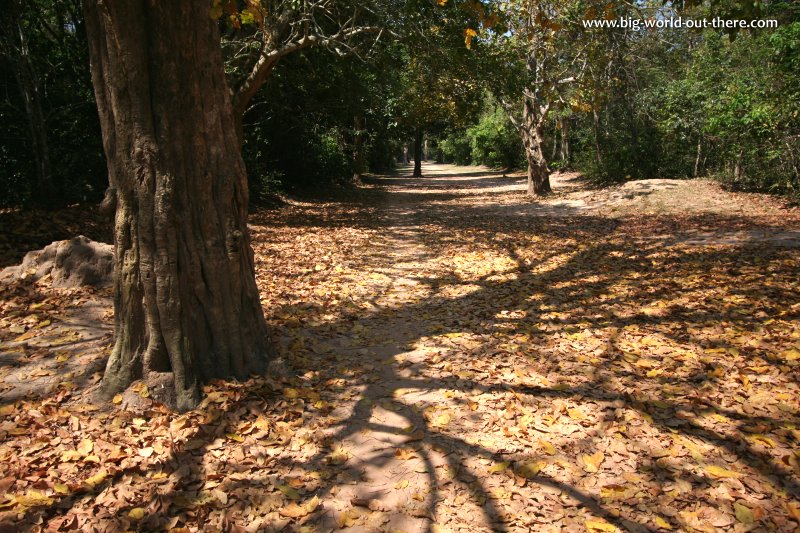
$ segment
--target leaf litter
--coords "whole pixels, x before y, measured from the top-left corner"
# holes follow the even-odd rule
[[[535,203],[520,196],[520,181],[439,164],[425,168],[429,178],[379,177],[347,197],[293,202],[277,210],[255,212],[251,224],[262,301],[281,353],[295,373],[206,385],[204,402],[194,411],[177,415],[157,403],[143,384],[132,388],[136,407],[123,396],[106,405],[92,403],[89,391],[99,378],[109,342],[110,304],[108,292],[51,289],[45,280],[0,287],[0,526],[19,530],[176,531],[550,531],[795,531],[800,523],[800,411],[798,388],[800,343],[798,249],[764,241],[694,243],[680,236],[730,228],[766,232],[798,228],[800,214],[751,195],[734,196],[743,206],[741,213],[642,212],[620,203],[616,214],[551,209],[562,197]],[[92,307],[103,330],[91,330],[74,320],[76,310]],[[24,375],[34,376],[38,388],[18,386]],[[78,372],[95,360],[92,372]]]

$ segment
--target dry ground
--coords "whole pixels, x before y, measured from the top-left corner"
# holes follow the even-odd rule
[[[88,393],[97,381],[110,344],[111,311],[108,293],[84,290],[55,291],[44,281],[0,286],[0,523],[10,530],[336,531],[796,531],[800,522],[800,369],[800,284],[798,277],[800,213],[764,196],[726,193],[708,181],[649,180],[610,189],[590,189],[574,174],[554,177],[556,193],[545,202],[524,199],[521,179],[479,168],[429,165],[422,180],[402,174],[376,178],[344,200],[290,202],[285,208],[253,214],[251,224],[264,307],[280,350],[297,375],[209,385],[203,406],[180,416],[148,402],[151,392],[141,386],[109,406],[93,404]],[[132,394],[145,411],[126,409]]]

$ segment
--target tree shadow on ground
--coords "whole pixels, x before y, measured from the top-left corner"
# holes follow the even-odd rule
[[[253,525],[274,531],[315,524],[329,530],[350,524],[368,531],[389,528],[429,531],[446,520],[451,527],[505,531],[556,525],[578,528],[594,517],[627,531],[657,530],[656,516],[677,530],[696,527],[698,509],[730,509],[739,500],[764,512],[758,525],[777,530],[793,527],[782,505],[800,497],[798,473],[786,458],[799,443],[789,426],[800,424],[796,400],[769,401],[763,396],[777,386],[788,392],[798,385],[798,368],[776,354],[791,342],[791,325],[800,321],[796,252],[769,246],[667,247],[662,240],[645,242],[638,238],[668,228],[691,227],[693,223],[664,217],[658,225],[628,227],[623,221],[583,216],[496,221],[488,210],[455,206],[422,215],[431,205],[419,194],[390,201],[373,196],[372,209],[310,218],[301,209],[284,223],[289,228],[360,227],[385,235],[372,256],[352,257],[351,270],[382,273],[390,282],[368,290],[369,310],[327,306],[299,288],[282,307],[268,309],[269,316],[294,318],[284,330],[284,353],[300,374],[284,382],[262,379],[212,390],[204,406],[186,417],[189,434],[169,433],[174,445],[158,464],[119,470],[94,491],[30,512],[28,522],[59,516],[72,521],[70,509],[85,498],[116,494],[127,484],[142,483],[148,490],[128,499],[115,515],[98,517],[110,530],[136,527],[147,531],[190,523],[231,530]],[[584,458],[601,447],[612,466],[593,469]],[[148,510],[141,523],[125,514],[138,506]],[[319,274],[313,286],[331,288],[331,281]],[[555,451],[551,455],[541,441],[546,439]],[[260,261],[279,261],[265,252]],[[639,491],[628,495],[624,482]],[[398,488],[405,479],[415,485]]]

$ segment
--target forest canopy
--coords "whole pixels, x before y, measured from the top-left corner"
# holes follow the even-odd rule
[[[726,1],[673,3],[485,1],[470,0],[395,2],[352,2],[212,2],[210,17],[217,18],[253,201],[281,192],[336,186],[364,173],[383,171],[414,156],[415,141],[431,160],[516,169],[529,166],[529,140],[539,130],[533,167],[543,173],[568,167],[604,183],[646,178],[714,177],[732,189],[798,195],[800,159],[800,77],[800,8],[796,2],[776,1],[747,4]],[[80,2],[15,1],[3,12],[0,116],[6,127],[0,135],[0,201],[5,207],[29,204],[55,205],[99,201],[107,186],[98,119],[90,80],[85,25]],[[776,28],[752,29],[665,27],[586,28],[585,21],[672,20],[775,21]]]

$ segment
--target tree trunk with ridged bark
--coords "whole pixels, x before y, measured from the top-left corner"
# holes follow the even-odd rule
[[[526,97],[524,101],[522,125],[519,129],[522,140],[527,162],[527,195],[532,196],[542,196],[551,192],[549,177],[550,171],[543,151],[544,135],[543,130],[547,114],[546,107],[543,111],[537,108],[536,104]]]
[[[85,7],[93,80],[102,128],[111,186],[116,194],[115,241],[115,342],[102,383],[102,391],[109,396],[123,390],[137,379],[174,387],[174,401],[179,410],[193,407],[199,399],[199,386],[210,379],[232,377],[242,379],[265,372],[271,349],[254,276],[254,262],[247,225],[248,187],[228,89],[225,79],[216,23],[210,19],[210,2],[130,0],[116,2],[86,0]]]

